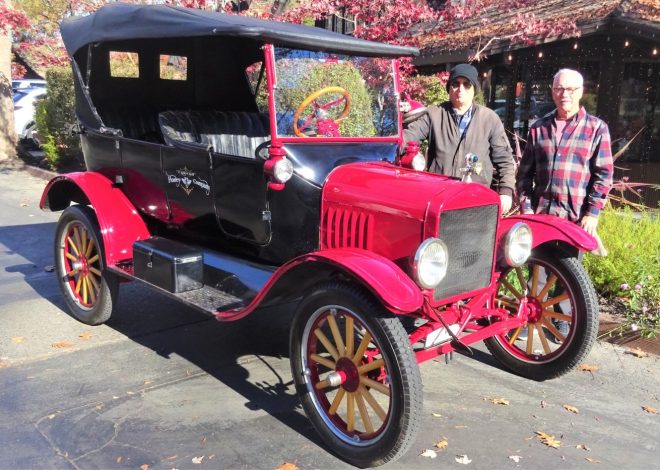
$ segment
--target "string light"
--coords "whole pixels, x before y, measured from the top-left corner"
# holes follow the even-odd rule
[[[654,48],[652,52],[653,55],[657,55],[658,53],[658,49],[656,48]]]
[[[578,43],[576,43],[578,42],[574,43],[573,48],[574,50],[578,49]]]
[[[627,39],[624,44],[624,47],[628,47],[630,43],[629,42]]]
[[[543,52],[539,52],[538,54],[538,58],[543,58]]]
[[[488,76],[487,72],[484,72],[483,75],[484,78],[487,78],[487,74]]]
[[[512,61],[512,56],[510,53],[508,56],[508,61]]]

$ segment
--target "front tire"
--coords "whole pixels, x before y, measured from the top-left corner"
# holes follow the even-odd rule
[[[316,288],[300,305],[293,323],[290,339],[292,375],[304,410],[317,431],[332,451],[348,462],[359,467],[377,466],[398,458],[406,452],[414,440],[420,426],[422,405],[421,377],[408,337],[399,320],[389,314],[366,293],[349,284],[339,283],[327,283]]]
[[[68,208],[61,215],[56,228],[54,253],[58,283],[70,312],[77,320],[89,325],[98,325],[107,321],[111,316],[118,294],[118,282],[116,277],[105,269],[103,243],[98,223],[94,211],[86,206],[76,205]]]
[[[494,305],[508,309],[512,316],[517,313],[522,302],[524,314],[527,318],[527,325],[503,334],[486,339],[485,344],[492,354],[504,366],[516,374],[539,381],[555,378],[568,373],[588,355],[596,339],[598,328],[598,303],[594,287],[583,266],[576,258],[561,257],[556,252],[545,251],[532,255],[524,266],[510,269],[502,274]],[[556,321],[568,321],[568,334],[562,334],[556,326]],[[526,328],[528,337],[522,340],[517,337]]]

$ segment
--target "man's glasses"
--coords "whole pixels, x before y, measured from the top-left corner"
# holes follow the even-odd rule
[[[462,85],[465,90],[470,90],[472,87],[472,83],[469,81],[461,81],[455,80],[450,83],[450,87],[454,90],[458,90]]]
[[[569,95],[573,95],[575,91],[576,91],[583,87],[552,87],[551,85],[551,89],[555,94],[562,95],[566,91]]]

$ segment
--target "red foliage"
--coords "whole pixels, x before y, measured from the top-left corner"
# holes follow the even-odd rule
[[[11,78],[14,79],[21,79],[24,77],[27,72],[26,68],[20,64],[13,62],[12,61],[11,68]]]
[[[8,30],[17,31],[21,31],[30,28],[30,19],[23,13],[6,5],[5,0],[0,0],[0,34],[7,34]]]

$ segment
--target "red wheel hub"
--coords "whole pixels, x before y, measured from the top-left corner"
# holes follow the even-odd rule
[[[535,323],[541,320],[543,308],[539,300],[533,297],[526,297],[526,304],[523,308],[527,318],[527,322],[531,323]]]
[[[342,386],[346,391],[350,392],[354,392],[358,389],[360,382],[358,369],[355,365],[350,359],[346,357],[342,357],[337,361],[336,366],[336,371],[341,374],[344,373],[345,379],[342,384]]]

